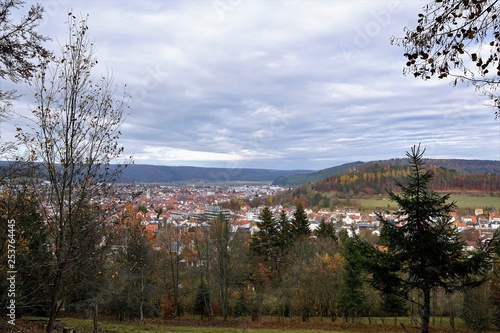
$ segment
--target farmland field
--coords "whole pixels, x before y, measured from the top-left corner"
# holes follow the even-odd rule
[[[451,200],[457,201],[456,202],[458,209],[465,209],[486,208],[484,207],[494,208],[499,211],[500,207],[500,197],[487,196],[459,195],[451,195]],[[355,199],[356,202],[358,202],[362,209],[372,210],[381,209],[393,209],[397,208],[396,204],[390,201],[385,197],[380,196],[368,199]]]

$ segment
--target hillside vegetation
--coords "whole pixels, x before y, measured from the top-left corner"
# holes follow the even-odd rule
[[[394,164],[369,163],[369,164],[354,166],[348,169],[343,173],[330,176],[315,182],[297,186],[273,198],[274,202],[279,202],[283,204],[292,204],[298,199],[302,199],[309,207],[327,208],[334,206],[351,199],[364,199],[385,196],[387,190],[397,190],[396,181],[405,184],[410,171],[409,167],[398,163]],[[432,166],[435,176],[429,186],[435,191],[482,196],[490,196],[495,197],[500,196],[500,173],[468,173],[442,167]]]
[[[285,175],[278,178],[273,182],[274,185],[291,186],[317,182],[331,176],[340,175],[355,169],[363,170],[373,165],[390,165],[395,167],[400,166],[406,167],[409,164],[407,159],[399,158],[401,159],[395,159],[365,162],[357,162],[349,163],[312,173],[303,174]],[[470,174],[500,174],[500,161],[484,160],[445,159],[423,159],[428,166],[440,167]]]
[[[333,191],[352,196],[367,194],[369,195],[385,193],[385,190],[395,190],[396,179],[403,183],[410,173],[409,166],[382,164],[375,163],[365,167],[357,168],[352,168],[343,174],[328,177],[318,182],[313,185],[314,189],[320,192],[328,192]],[[500,192],[500,174],[488,174],[474,173],[472,174],[436,166],[432,168],[435,175],[430,185],[432,189],[438,191],[457,192],[468,191],[489,192]]]
[[[233,181],[262,182],[271,182],[277,178],[294,174],[310,173],[310,170],[284,170],[262,169],[228,168],[208,168],[200,167],[178,166],[142,165],[130,165],[122,172],[119,182],[124,183],[129,183],[133,182],[142,183],[174,183],[197,182],[206,182],[213,183]]]

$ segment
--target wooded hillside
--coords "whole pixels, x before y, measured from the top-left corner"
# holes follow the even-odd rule
[[[312,173],[305,174],[285,175],[276,179],[273,184],[282,186],[289,185],[297,185],[317,182],[331,176],[340,175],[355,169],[362,170],[373,165],[389,165],[406,167],[409,164],[407,159],[400,158],[395,159],[365,162],[355,162],[329,168]],[[500,174],[500,161],[486,160],[443,159],[424,159],[427,166],[442,167],[447,169],[454,170],[470,174],[478,173],[479,174]]]
[[[314,188],[320,192],[338,191],[342,193],[354,195],[365,194],[385,194],[385,189],[394,190],[396,183],[395,179],[404,183],[405,179],[409,174],[409,166],[382,164],[377,163],[369,166],[349,169],[346,173],[339,175],[328,177],[314,184]],[[435,176],[430,185],[433,190],[440,191],[478,191],[487,193],[492,192],[500,192],[500,175],[496,174],[473,173],[471,174],[441,167],[433,167]]]
[[[388,190],[398,191],[396,181],[405,184],[410,170],[408,165],[396,164],[384,164],[374,163],[352,167],[343,173],[327,177],[319,181],[301,185],[285,191],[274,197],[272,201],[284,204],[292,204],[299,199],[313,207],[327,208],[338,203],[338,199],[351,199],[368,198],[378,195],[386,195]],[[429,187],[436,191],[459,193],[475,193],[473,195],[500,196],[500,174],[476,173],[470,173],[434,166],[430,168],[436,173]]]

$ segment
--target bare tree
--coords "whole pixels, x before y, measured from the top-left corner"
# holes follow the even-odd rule
[[[167,224],[158,235],[158,245],[162,248],[161,255],[161,260],[159,264],[163,282],[162,286],[166,292],[167,308],[166,314],[171,315],[175,318],[179,318],[182,312],[180,301],[180,273],[182,245],[182,236],[181,227],[174,226],[173,224]]]
[[[36,186],[42,193],[44,200],[42,207],[52,245],[53,256],[50,265],[53,275],[50,287],[51,304],[47,332],[53,332],[55,319],[65,299],[65,294],[69,287],[76,270],[82,269],[94,257],[93,252],[102,250],[104,223],[107,216],[102,200],[112,189],[112,184],[118,176],[123,165],[111,166],[111,162],[123,155],[123,149],[118,143],[126,102],[126,96],[115,98],[116,89],[109,78],[103,77],[97,80],[92,79],[91,72],[98,62],[94,57],[93,43],[88,36],[87,19],[80,19],[70,13],[68,19],[68,39],[66,44],[61,46],[61,55],[50,61],[46,61],[37,72],[32,85],[37,103],[32,110],[32,118],[33,124],[26,129],[19,128],[17,137],[26,147],[27,159],[42,168],[41,172],[48,181],[46,186]]]
[[[500,98],[497,90],[500,83],[500,34],[499,27],[500,7],[497,0],[467,1],[455,0],[430,1],[418,15],[417,26],[412,29],[406,28],[404,38],[392,38],[392,43],[404,48],[407,62],[403,72],[426,80],[436,77],[440,79],[450,78],[454,85],[461,82],[472,85],[491,99],[496,110],[496,117],[500,116]]]
[[[243,282],[248,274],[245,268],[245,254],[248,250],[241,234],[237,232],[232,232],[232,225],[230,219],[221,214],[213,220],[211,226],[210,232],[213,254],[213,276],[216,283],[220,303],[220,307],[223,318],[226,321],[229,315],[229,304],[234,290],[241,289]]]
[[[214,276],[218,287],[221,311],[224,320],[228,320],[228,313],[230,290],[231,258],[231,247],[233,238],[230,233],[231,229],[231,225],[229,220],[221,214],[220,216],[212,221],[211,234],[214,250]]]
[[[197,257],[199,269],[198,268],[199,287],[195,295],[194,312],[198,312],[201,316],[202,320],[205,314],[211,318],[213,315],[213,311],[211,297],[212,291],[211,276],[210,272],[212,267],[211,263],[212,259],[210,232],[209,228],[201,225],[199,232],[195,232],[194,243],[197,253]]]
[[[0,77],[2,80],[9,79],[13,82],[16,83],[31,77],[36,69],[38,57],[46,58],[51,55],[41,44],[48,39],[35,31],[40,22],[43,16],[43,7],[38,4],[32,5],[27,14],[15,21],[12,17],[13,12],[17,12],[26,2],[22,0],[4,0],[0,2]],[[15,90],[0,90],[0,122],[8,119],[11,114],[12,100],[16,99],[18,95]],[[0,154],[4,154],[14,148],[13,143],[3,143],[0,147]]]

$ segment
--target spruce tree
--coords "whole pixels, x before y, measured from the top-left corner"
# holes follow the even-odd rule
[[[278,277],[278,283],[280,283],[281,276],[286,266],[286,259],[287,253],[291,244],[291,223],[288,217],[286,211],[282,210],[279,217],[277,221],[278,227],[276,241],[275,243],[276,251],[275,269]]]
[[[337,237],[334,225],[332,223],[328,223],[323,219],[322,219],[319,225],[317,230],[315,232],[316,236],[320,238],[330,238],[333,242],[337,242],[338,241],[338,237]]]
[[[390,293],[407,299],[411,290],[417,290],[422,294],[421,332],[429,332],[431,292],[435,287],[442,287],[447,293],[480,285],[487,277],[487,273],[491,268],[496,245],[499,241],[497,232],[491,241],[481,244],[475,251],[469,252],[465,250],[465,245],[448,214],[455,206],[455,202],[449,202],[450,195],[437,193],[428,187],[433,177],[433,170],[425,168],[423,160],[424,151],[415,145],[407,154],[412,170],[406,186],[396,180],[397,185],[400,189],[399,193],[389,191],[389,198],[398,204],[397,223],[380,212],[378,217],[382,227],[379,247],[374,247],[367,242],[357,238],[358,245],[363,245],[367,267],[372,274],[371,285],[385,293]]]
[[[301,203],[298,203],[296,207],[296,211],[294,212],[294,216],[291,223],[292,237],[294,239],[298,239],[304,237],[309,237],[311,233],[309,226],[310,226],[305,210]]]
[[[341,246],[341,254],[344,259],[343,272],[343,281],[340,293],[339,305],[346,323],[350,315],[353,323],[355,318],[360,315],[359,311],[365,299],[364,287],[366,274],[363,255],[361,249],[357,246],[355,238],[351,237],[346,230],[342,230],[339,235]]]
[[[264,208],[260,215],[260,220],[257,224],[259,231],[252,236],[250,243],[250,249],[257,260],[264,264],[271,273],[274,280],[279,283],[284,266],[288,250],[293,240],[294,236],[292,227],[292,223],[283,209],[278,218],[274,217],[268,206]]]
[[[205,316],[210,316],[210,294],[207,286],[205,282],[201,282],[196,292],[194,304],[194,313],[200,315],[202,320]]]
[[[257,227],[260,229],[251,237],[250,249],[255,255],[260,256],[265,260],[270,260],[273,255],[275,251],[275,247],[277,239],[278,226],[274,217],[268,206],[264,207],[259,216],[260,222],[257,222]]]
[[[278,240],[278,244],[277,244],[280,249],[280,253],[284,254],[286,250],[289,246],[290,245],[291,229],[291,223],[285,211],[283,210],[282,210],[279,217],[278,222],[279,235]]]

